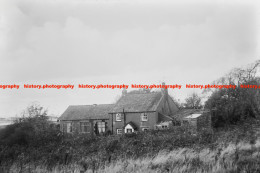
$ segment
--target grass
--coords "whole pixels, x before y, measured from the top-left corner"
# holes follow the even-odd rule
[[[217,148],[213,150],[206,148],[199,151],[188,148],[182,148],[168,152],[169,151],[161,151],[154,157],[148,157],[141,159],[134,159],[119,160],[111,164],[106,165],[104,168],[97,169],[96,172],[104,172],[108,173],[125,172],[173,172],[184,173],[188,172],[199,173],[206,173],[210,172],[214,173],[235,172],[260,172],[260,139],[255,144],[245,143],[241,142],[237,144],[231,144]],[[85,172],[93,172],[93,170],[89,169]]]
[[[172,172],[185,173],[189,172],[198,173],[206,173],[210,172],[215,173],[223,173],[227,172],[231,173],[244,172],[260,172],[260,140],[257,140],[255,144],[241,142],[237,144],[230,144],[226,146],[224,145],[212,150],[209,148],[205,148],[201,150],[197,150],[189,148],[181,148],[170,151],[161,151],[153,157],[147,157],[135,159],[120,159],[115,161],[111,163],[108,163],[103,166],[96,169],[93,167],[86,170],[78,164],[72,164],[65,166],[63,165],[57,166],[51,170],[49,170],[43,166],[31,167],[31,172],[45,173],[50,172],[56,173],[60,172],[67,173],[69,172],[78,173],[84,172],[89,173],[97,172],[98,173],[113,173],[134,172],[138,172],[142,173],[147,172]],[[13,165],[10,172],[18,172],[21,170],[18,165]],[[25,172],[29,172],[29,168],[27,164],[23,169]]]

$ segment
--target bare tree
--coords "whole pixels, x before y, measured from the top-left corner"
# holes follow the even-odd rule
[[[192,93],[189,97],[185,99],[185,107],[196,109],[200,108],[201,106],[201,98],[198,94],[194,92],[195,93]]]
[[[22,113],[22,115],[23,119],[38,118],[46,118],[48,110],[43,108],[38,102],[34,102],[30,104]]]

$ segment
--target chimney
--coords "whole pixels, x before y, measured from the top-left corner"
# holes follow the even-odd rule
[[[127,91],[124,87],[122,91],[122,96],[125,96],[127,93]]]
[[[165,82],[162,82],[162,86],[161,90],[163,94],[165,97],[166,99],[168,96],[168,88],[165,88]]]

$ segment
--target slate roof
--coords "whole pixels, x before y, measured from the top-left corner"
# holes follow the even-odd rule
[[[107,119],[109,118],[108,111],[109,113],[114,105],[112,104],[101,104],[99,105],[72,105],[68,107],[65,111],[59,118],[59,120],[75,120],[92,119]]]
[[[112,110],[112,112],[123,112],[123,108],[124,110],[124,112],[139,112],[152,111],[156,111],[157,106],[159,102],[162,97],[163,96],[161,92],[152,92],[150,93],[129,93],[119,99]]]

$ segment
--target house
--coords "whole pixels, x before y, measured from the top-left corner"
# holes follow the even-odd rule
[[[81,105],[69,106],[61,116],[60,116],[58,120],[60,123],[60,131],[67,133],[82,133],[94,135],[109,133],[109,132],[115,134],[131,133],[139,131],[144,131],[152,129],[161,129],[156,126],[163,122],[167,124],[162,127],[164,128],[168,128],[174,119],[172,117],[178,110],[178,108],[171,97],[168,94],[168,89],[161,89],[161,91],[152,92],[149,90],[140,90],[127,93],[126,89],[122,91],[122,95],[118,101],[114,104],[88,105]]]
[[[108,132],[109,128],[109,118],[108,114],[111,110],[113,106],[113,104],[101,104],[99,105],[96,104],[92,105],[77,105],[69,106],[62,115],[58,119],[60,123],[60,129],[62,132],[69,133],[80,133],[92,135],[104,134],[104,133]]]
[[[111,130],[113,134],[133,133],[139,131],[145,131],[153,129],[158,129],[157,125],[163,122],[170,122],[166,124],[168,124],[174,120],[173,116],[178,110],[178,108],[171,97],[168,94],[168,89],[162,89],[158,92],[133,92],[127,93],[125,89],[121,97],[113,107],[112,111],[109,114],[109,121],[111,121]]]

